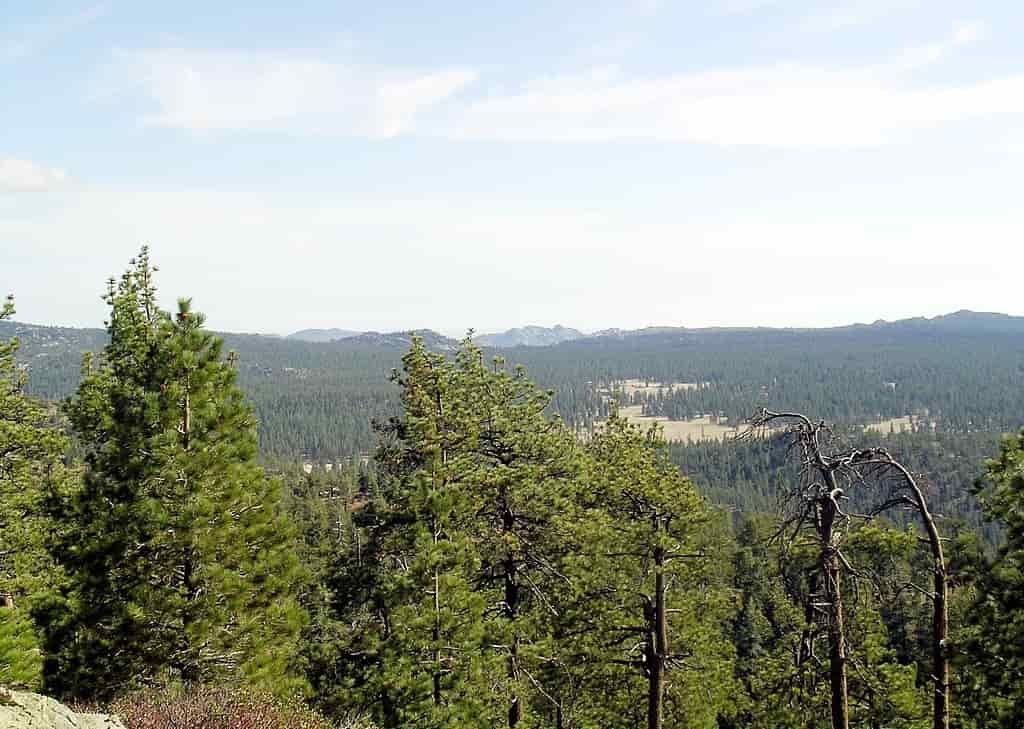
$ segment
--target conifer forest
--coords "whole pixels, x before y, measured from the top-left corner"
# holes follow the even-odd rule
[[[1024,725],[1024,318],[962,311],[939,317],[819,329],[666,328],[611,330],[533,344],[476,336],[453,339],[434,332],[350,332],[331,340],[220,332],[196,301],[165,291],[147,247],[117,277],[98,284],[108,315],[91,330],[24,324],[9,298],[0,323],[0,686],[45,694],[75,706],[119,714],[129,728],[210,727],[609,729],[978,729]],[[237,716],[251,723],[172,723],[169,706],[187,716]]]

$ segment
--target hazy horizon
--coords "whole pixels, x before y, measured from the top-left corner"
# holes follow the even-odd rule
[[[755,323],[698,325],[687,323],[672,323],[656,322],[633,327],[610,326],[587,329],[576,327],[559,322],[551,324],[531,323],[484,330],[476,327],[451,328],[432,326],[402,326],[386,329],[375,329],[344,325],[319,326],[315,327],[298,326],[282,331],[261,331],[253,329],[228,329],[217,326],[215,322],[207,322],[212,330],[232,334],[248,334],[284,338],[290,335],[306,331],[323,331],[335,329],[363,333],[399,333],[420,330],[430,330],[453,339],[462,339],[471,328],[475,337],[502,334],[511,330],[532,327],[552,329],[558,326],[576,330],[585,336],[591,336],[603,331],[613,330],[632,331],[654,328],[680,327],[693,329],[716,328],[820,329],[859,325],[869,325],[880,321],[891,322],[908,319],[921,318],[931,319],[965,311],[978,314],[991,314],[999,316],[1024,316],[1007,312],[979,311],[962,307],[930,315],[916,314],[898,317],[886,317],[870,320],[854,320],[811,326],[797,324],[791,325],[770,325]],[[61,322],[37,321],[18,315],[12,319],[16,323],[33,326],[61,327],[91,329],[104,329],[104,322],[83,325]],[[163,301],[162,307],[171,311],[170,302]]]
[[[1003,0],[982,2],[727,0],[698,5],[663,2],[495,6],[379,4],[345,7],[326,2],[254,7],[233,2],[156,5],[49,0],[10,7],[0,34],[0,103],[5,111],[0,153],[0,291],[16,294],[21,320],[83,326],[102,324],[104,281],[121,272],[142,243],[150,242],[165,303],[190,295],[217,330],[283,333],[303,328],[461,330],[467,318],[482,332],[553,320],[583,330],[661,325],[815,327],[970,310],[1024,313],[1017,294],[1024,215],[1018,202],[1024,147],[1020,118],[1024,111],[1024,6]]]

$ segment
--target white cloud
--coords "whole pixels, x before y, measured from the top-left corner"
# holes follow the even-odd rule
[[[66,36],[94,22],[105,15],[109,10],[109,2],[100,2],[70,14],[50,17],[28,24],[11,28],[0,37],[0,55],[12,59],[21,59],[35,54],[49,47]]]
[[[829,67],[790,63],[644,77],[632,76],[615,67],[536,78],[510,89],[481,87],[474,71],[455,69],[404,71],[374,69],[294,54],[165,49],[125,53],[118,61],[154,108],[145,121],[154,125],[200,132],[266,130],[292,133],[386,138],[415,133],[450,139],[552,142],[604,142],[631,140],[735,146],[838,148],[874,146],[907,140],[919,131],[950,122],[1024,112],[1024,73],[971,82],[923,84],[912,72],[945,59],[955,51],[984,37],[986,25],[973,22],[960,24],[942,41],[906,50],[883,62],[852,67]],[[474,84],[477,95],[465,99],[459,94]]]
[[[458,120],[453,134],[462,138],[519,141],[592,142],[630,140],[780,147],[851,147],[879,145],[903,139],[915,131],[948,122],[1007,113],[1024,113],[1024,74],[973,84],[913,88],[867,74],[785,65],[768,68],[589,83],[552,79],[525,87],[520,93],[489,98],[470,104]]]
[[[628,77],[615,69],[532,80],[511,93],[496,93],[465,105],[446,132],[460,138],[517,141],[590,142],[629,140],[777,147],[853,147],[874,146],[907,139],[917,131],[945,123],[1004,114],[1024,114],[1024,73],[969,83],[924,85],[913,81],[906,73],[943,58],[955,49],[983,36],[984,26],[976,23],[959,26],[946,41],[907,52],[887,63],[851,68],[829,68],[790,64],[640,78]]]
[[[256,53],[167,49],[129,53],[119,60],[157,109],[146,121],[156,125],[198,131],[225,130],[268,130],[304,133],[310,132],[373,137],[391,137],[411,130],[417,115],[458,92],[476,78],[476,73],[460,69],[409,73],[382,71],[290,54]]]
[[[956,27],[950,36],[944,40],[907,49],[888,67],[895,70],[910,70],[941,61],[957,49],[981,41],[987,34],[987,26],[982,22],[976,21],[962,23]]]
[[[0,192],[34,192],[51,190],[63,186],[68,180],[67,174],[63,169],[48,167],[28,160],[14,159],[0,159]]]

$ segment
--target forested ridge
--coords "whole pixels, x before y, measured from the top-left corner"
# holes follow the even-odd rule
[[[845,424],[862,424],[881,419],[917,415],[947,432],[1004,432],[1021,426],[1024,396],[1018,385],[1024,373],[1024,319],[962,312],[944,317],[819,330],[701,330],[665,329],[594,336],[553,345],[494,349],[509,362],[526,367],[539,384],[554,391],[553,409],[573,426],[591,426],[608,411],[597,389],[621,380],[638,379],[661,383],[700,383],[696,388],[668,388],[660,394],[636,397],[647,413],[681,420],[712,411],[739,422],[764,403],[780,404]],[[344,434],[329,431],[322,412],[351,413],[356,403],[364,421],[396,412],[398,395],[385,376],[398,362],[410,338],[407,334],[363,334],[334,342],[314,343],[263,335],[222,334],[226,347],[238,354],[240,382],[254,402],[262,426],[261,449],[269,455],[290,457],[302,452],[315,461],[337,458],[373,448],[373,435],[354,422]],[[0,336],[19,336],[31,394],[55,400],[68,396],[77,386],[81,353],[100,350],[106,340],[103,330],[50,327],[3,322]],[[450,351],[456,342],[432,332],[421,332],[431,349]],[[301,408],[287,405],[292,398]]]
[[[641,405],[645,414],[681,420],[712,412],[738,424],[763,405],[810,413],[855,432],[866,423],[911,416],[916,431],[897,434],[893,447],[932,476],[942,510],[979,526],[980,514],[966,487],[980,475],[980,458],[996,449],[1001,434],[1024,426],[1024,320],[1003,315],[960,312],[942,317],[815,330],[657,328],[630,332],[609,332],[547,346],[525,346],[485,350],[525,367],[532,379],[555,393],[549,408],[580,432],[590,432],[608,413],[608,400],[601,392],[617,381],[636,379],[658,383],[696,383],[696,388],[667,387],[660,391],[619,398],[622,403]],[[269,458],[288,461],[335,462],[368,455],[377,443],[372,424],[399,413],[399,392],[387,378],[411,340],[408,334],[362,334],[331,342],[309,342],[256,334],[222,334],[226,349],[237,353],[239,384],[252,402],[259,422],[260,453]],[[772,506],[777,470],[747,445],[704,443],[671,443],[671,456],[715,501],[737,509],[762,510]],[[21,343],[20,360],[28,366],[28,393],[57,401],[71,394],[78,383],[81,353],[102,349],[107,334],[101,329],[73,329],[0,322],[0,336],[18,335]],[[458,343],[432,332],[419,332],[433,351],[451,351]],[[884,433],[868,435],[877,442]]]
[[[269,727],[687,728],[1010,727],[1024,722],[1024,585],[1024,435],[1014,412],[1024,339],[1014,319],[973,314],[821,331],[659,329],[602,335],[551,346],[484,350],[469,336],[458,343],[432,333],[364,334],[323,345],[255,335],[216,335],[189,298],[168,312],[159,308],[155,271],[146,248],[105,292],[109,313],[105,331],[15,325],[13,299],[0,314],[0,686],[41,690],[71,702],[118,711],[132,727],[177,726],[174,716],[259,717]],[[658,427],[640,426],[618,413],[625,406],[751,419],[753,430],[721,442],[666,443]],[[915,416],[913,432],[865,431],[863,424],[896,413]],[[630,380],[681,384],[629,392],[615,384]],[[949,416],[960,403],[976,416]]]

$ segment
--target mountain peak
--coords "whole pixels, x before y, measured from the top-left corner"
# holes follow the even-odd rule
[[[359,331],[336,328],[328,328],[326,329],[304,329],[287,335],[285,338],[294,340],[318,343],[330,342],[357,336],[363,333]]]
[[[581,331],[558,324],[552,327],[547,327],[532,325],[510,329],[499,333],[486,334],[476,337],[476,342],[483,346],[503,348],[521,346],[548,346],[581,338],[585,336]]]

